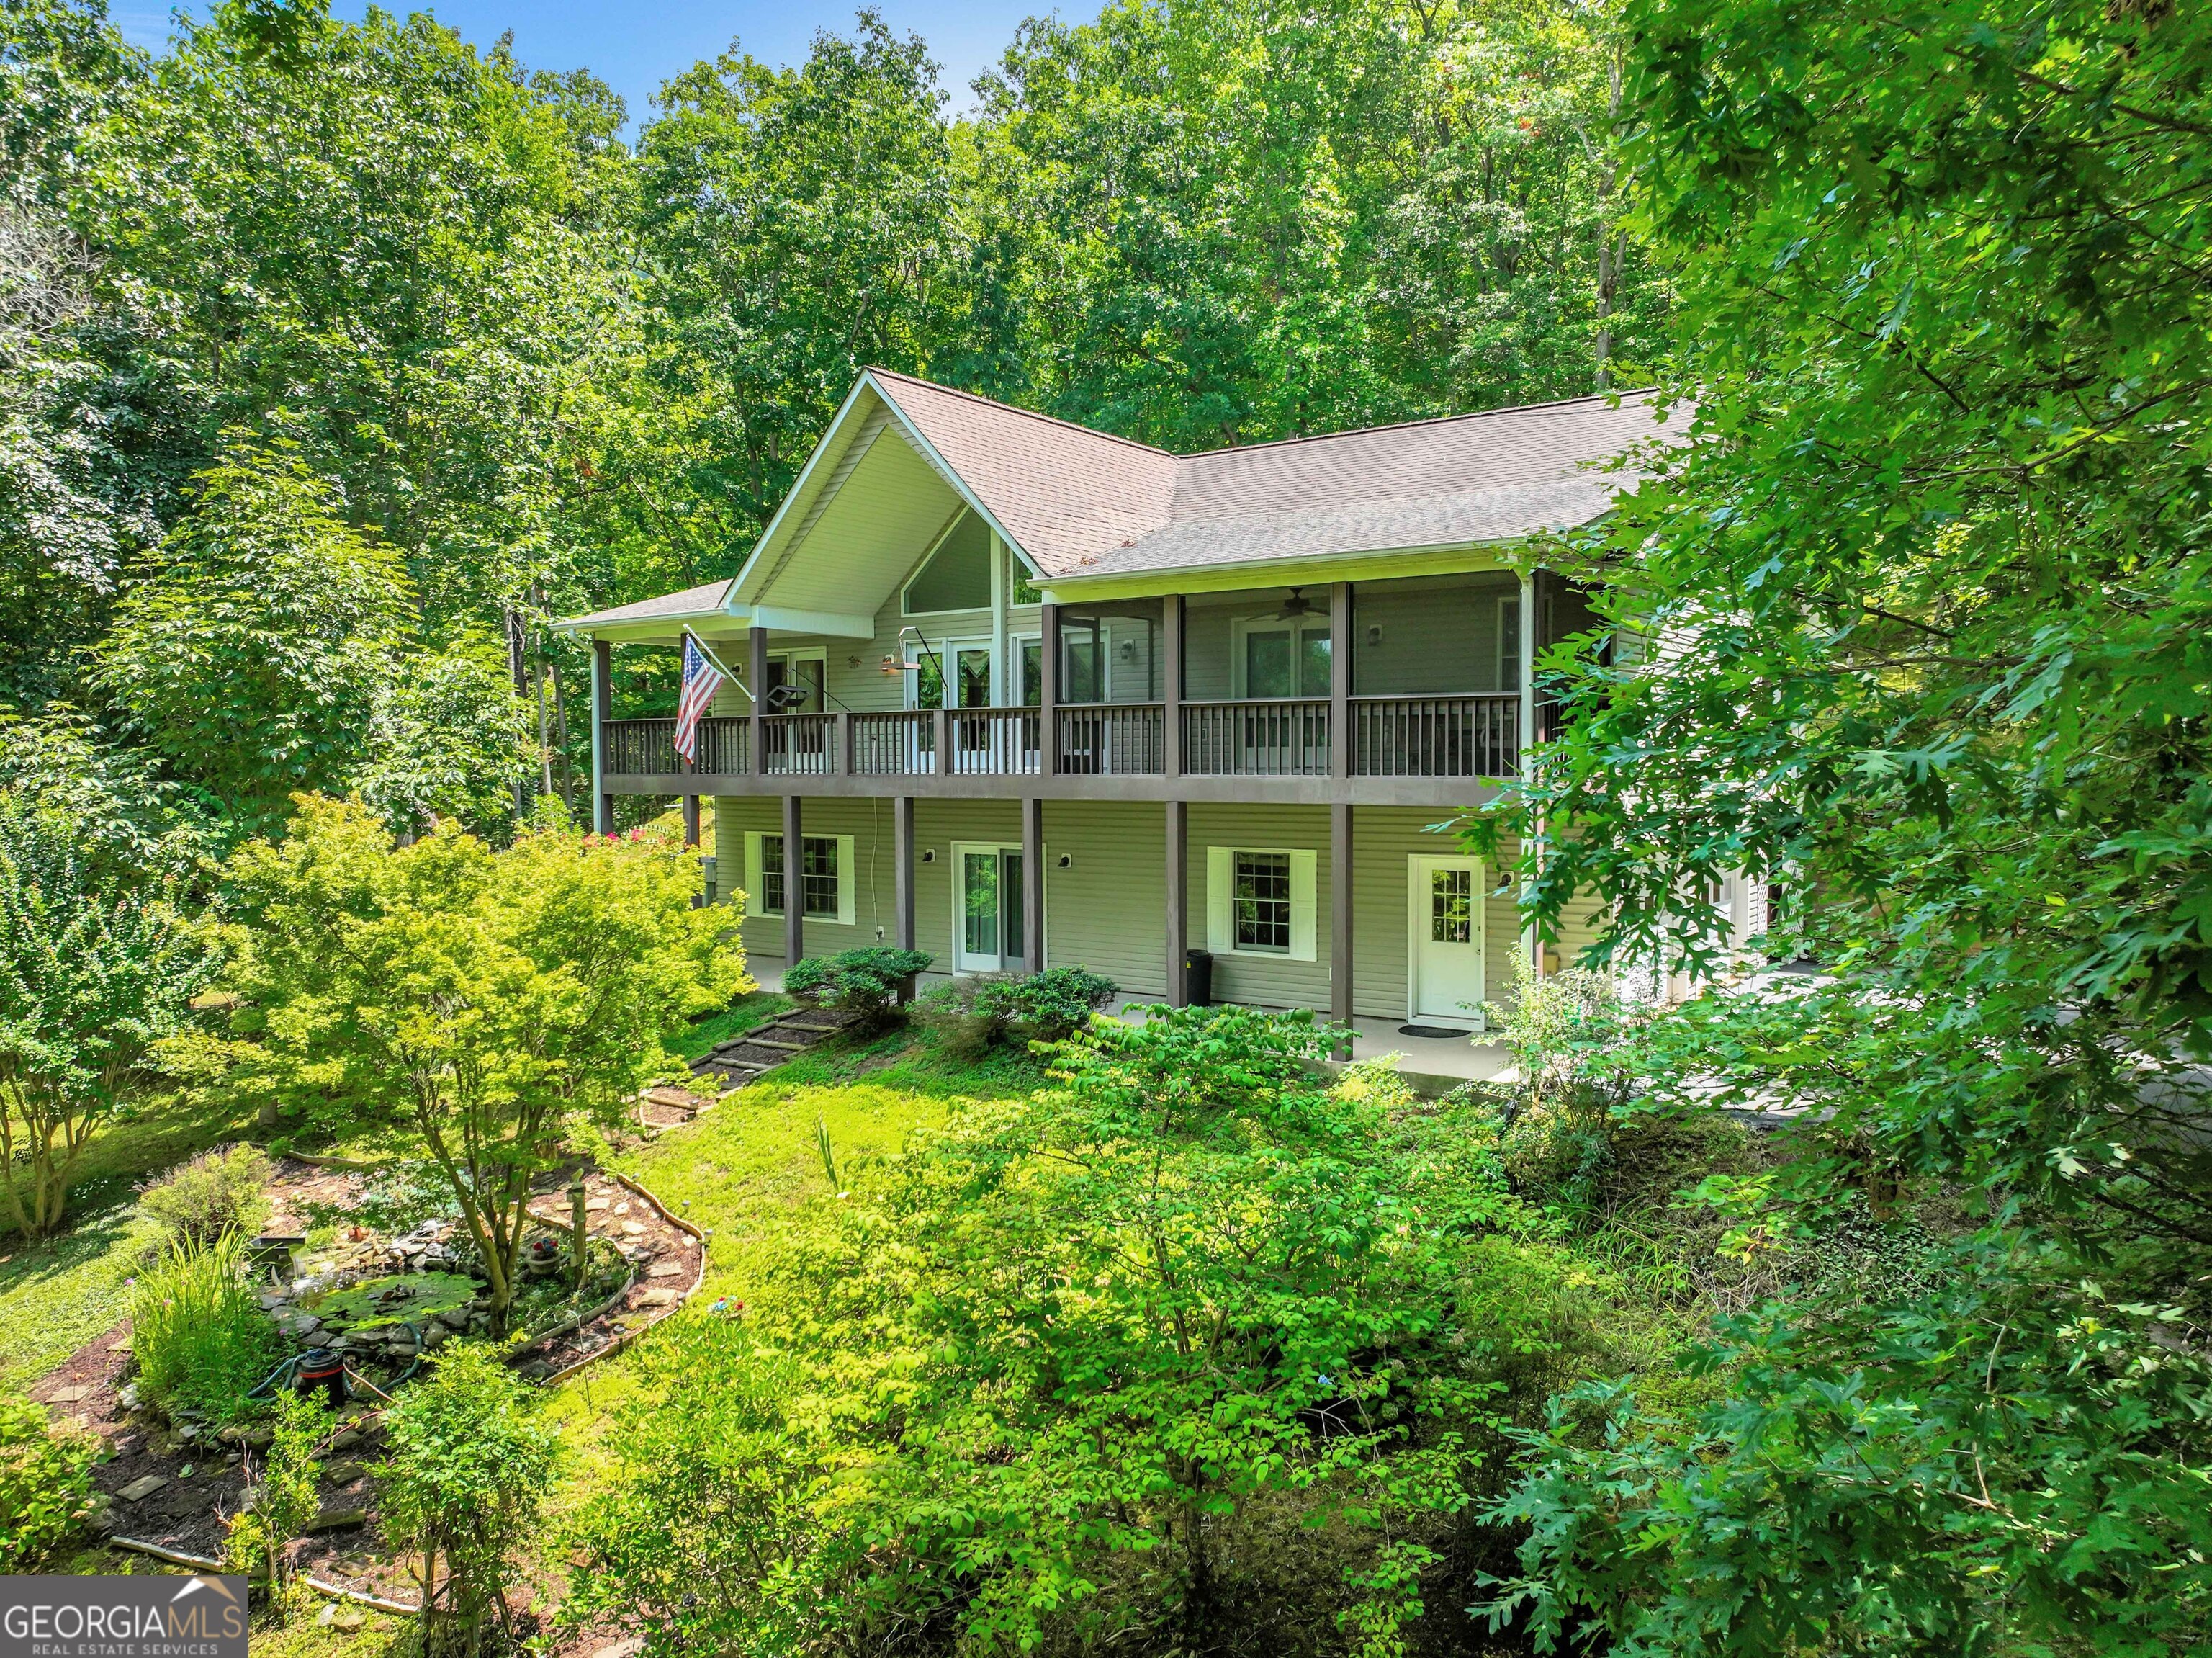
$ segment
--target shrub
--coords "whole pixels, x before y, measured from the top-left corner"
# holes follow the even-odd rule
[[[18,1395],[0,1395],[0,1573],[30,1572],[70,1540],[91,1509],[91,1467],[99,1447],[94,1436],[52,1425],[46,1407]]]
[[[247,1507],[231,1520],[225,1548],[226,1564],[233,1571],[250,1575],[258,1567],[271,1585],[271,1602],[281,1608],[285,1603],[281,1593],[287,1578],[286,1546],[302,1533],[318,1513],[320,1466],[317,1446],[328,1423],[319,1400],[288,1390],[276,1400],[272,1440],[257,1476],[248,1455]]]
[[[979,1100],[855,1174],[789,1274],[763,1293],[808,1371],[789,1413],[838,1434],[816,1532],[781,1557],[812,1576],[822,1649],[868,1649],[881,1631],[930,1627],[949,1650],[1403,1651],[1425,1604],[1463,1608],[1474,1591],[1460,1523],[1484,1448],[1501,1436],[1490,1400],[1505,1381],[1480,1369],[1458,1314],[1518,1293],[1503,1268],[1486,1278],[1455,1264],[1463,1239],[1527,1223],[1474,1133],[1480,1105],[1428,1106],[1369,1070],[1353,1088],[1332,1087],[1317,1072],[1329,1039],[1309,1015],[1268,1015],[1242,1009],[1156,1009],[1144,1025],[1099,1020],[1056,1055],[1063,1085],[1019,1100]],[[796,1649],[765,1642],[718,1649],[761,1654]],[[1515,1338],[1551,1340],[1533,1316]],[[691,1568],[677,1555],[664,1593]]]
[[[786,1653],[806,1649],[818,1612],[811,1586],[823,1539],[814,1506],[828,1474],[817,1434],[786,1416],[786,1404],[800,1395],[800,1378],[791,1361],[762,1347],[743,1324],[687,1315],[640,1353],[640,1379],[654,1406],[627,1413],[611,1443],[613,1476],[572,1524],[568,1539],[578,1561],[563,1619],[575,1628],[615,1623],[644,1637],[653,1658],[692,1652]]]
[[[845,951],[828,958],[807,957],[793,964],[784,974],[784,988],[789,994],[816,998],[823,1005],[855,1014],[863,1030],[880,1029],[894,1019],[894,999],[908,978],[928,967],[933,959],[927,953],[877,947]]]
[[[273,1173],[268,1157],[255,1145],[240,1144],[203,1153],[143,1192],[139,1207],[163,1224],[173,1242],[191,1246],[209,1246],[228,1232],[246,1237],[259,1231],[271,1208],[264,1191]]]
[[[231,1232],[206,1245],[173,1244],[138,1279],[132,1298],[132,1350],[138,1364],[141,1395],[171,1416],[193,1411],[218,1422],[234,1420],[249,1409],[245,1397],[277,1362],[280,1344],[276,1327],[261,1308],[246,1273],[243,1239]]]
[[[995,1045],[1014,1042],[1060,1043],[1087,1027],[1091,1013],[1105,1005],[1119,991],[1113,981],[1079,967],[1061,967],[1028,976],[976,976],[939,987],[916,1001],[915,1017],[937,1034],[941,1048],[956,1058],[977,1058]]]
[[[557,1457],[557,1436],[539,1419],[540,1396],[485,1347],[471,1344],[447,1348],[432,1375],[407,1389],[387,1415],[392,1454],[384,1466],[383,1522],[391,1542],[415,1557],[414,1575],[428,1612],[422,1624],[422,1648],[430,1654],[477,1651],[489,1616],[507,1621],[505,1594],[511,1558],[538,1520]]]

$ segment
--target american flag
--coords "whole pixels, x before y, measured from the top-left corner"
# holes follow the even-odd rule
[[[696,761],[698,722],[709,710],[714,697],[724,680],[724,674],[694,636],[686,631],[684,637],[682,686],[674,737],[674,749],[688,763]]]

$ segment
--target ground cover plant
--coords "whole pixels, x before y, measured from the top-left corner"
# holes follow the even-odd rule
[[[40,1570],[76,1533],[92,1512],[89,1471],[100,1448],[93,1436],[53,1424],[45,1407],[17,1394],[0,1392],[0,1570],[17,1574]]]
[[[266,1189],[273,1171],[266,1154],[252,1144],[239,1144],[204,1152],[149,1186],[140,1197],[139,1208],[159,1222],[175,1241],[190,1246],[206,1246],[228,1233],[246,1235],[258,1232],[270,1210]]]

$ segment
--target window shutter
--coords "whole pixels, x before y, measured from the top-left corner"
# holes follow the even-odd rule
[[[749,831],[744,832],[744,914],[749,917],[763,916],[767,913],[763,905],[763,880],[762,832]]]
[[[1210,847],[1206,849],[1206,936],[1208,951],[1219,954],[1234,948],[1233,907],[1234,852],[1231,848]]]
[[[836,835],[837,921],[839,925],[850,926],[854,923],[855,911],[854,889],[856,875],[855,840],[853,835]]]
[[[1293,850],[1290,853],[1291,896],[1291,959],[1304,961],[1316,960],[1316,920],[1317,853],[1315,850]]]

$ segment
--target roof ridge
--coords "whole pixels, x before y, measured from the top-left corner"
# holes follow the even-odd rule
[[[1089,436],[1101,439],[1172,460],[1182,459],[1170,451],[1077,423],[923,378],[871,365],[863,369],[868,375],[917,385],[1030,419],[1055,425]]]
[[[1248,453],[1262,449],[1382,433],[1601,402],[1647,397],[1659,391],[1656,385],[1626,390],[1585,394],[1579,397],[1360,427],[1246,444],[1235,444],[1178,456],[1179,460],[1187,460]]]

